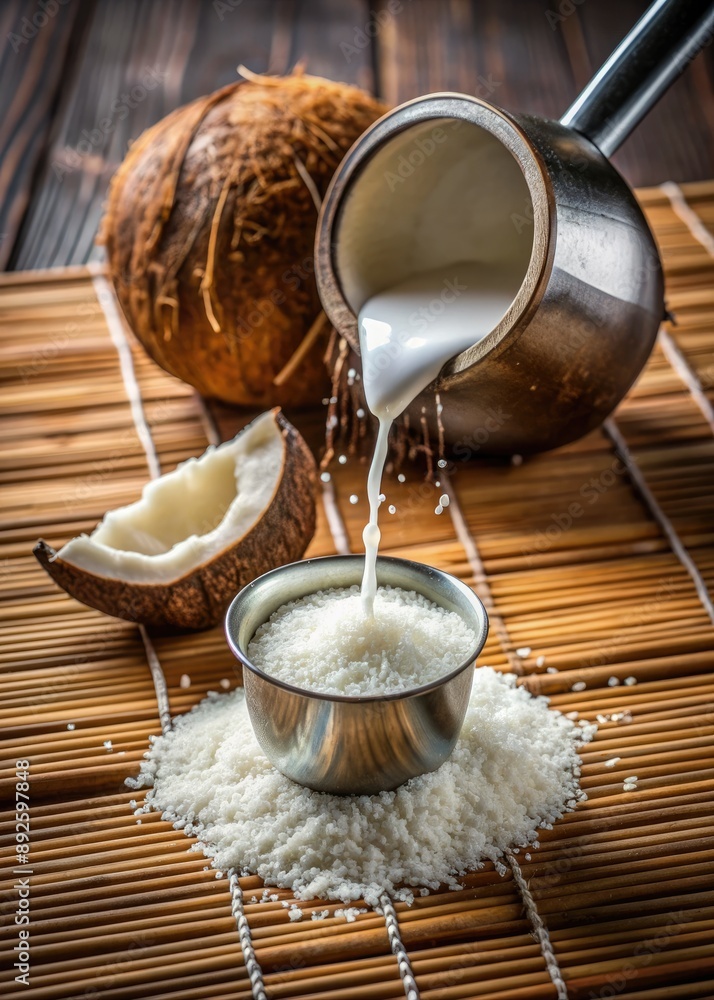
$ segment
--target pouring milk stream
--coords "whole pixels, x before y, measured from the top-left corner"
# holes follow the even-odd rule
[[[371,297],[359,313],[359,332],[365,395],[369,408],[380,424],[368,476],[369,523],[364,527],[365,564],[361,593],[365,614],[372,616],[377,585],[376,561],[380,535],[378,516],[381,479],[388,451],[388,436],[392,423],[426,386],[434,380],[445,363],[490,333],[505,314],[517,292],[522,275],[509,268],[470,261],[463,261],[413,275]]]

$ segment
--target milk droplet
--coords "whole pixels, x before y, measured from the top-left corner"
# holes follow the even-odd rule
[[[450,500],[449,496],[446,494],[442,494],[439,501],[440,505],[445,508],[449,506]]]
[[[331,474],[328,472],[322,472],[320,476],[321,481],[325,483],[329,482],[331,479]]]
[[[338,460],[339,464],[344,465],[347,463],[347,456],[343,455],[339,455]]]
[[[335,404],[336,404],[338,400],[337,396],[332,396],[331,398],[330,396],[329,402],[334,405]]]
[[[359,496],[355,494],[351,494],[349,498],[349,502],[353,505],[357,504],[359,500]]]
[[[363,408],[358,408],[356,411],[356,415],[358,419],[362,420],[365,416],[365,412]]]
[[[441,459],[439,460],[438,460],[437,464],[439,468],[446,468],[447,463],[445,459]]]
[[[378,497],[378,502],[382,503],[386,500],[386,496],[384,493],[380,493]]]
[[[75,724],[71,722],[67,724],[67,730],[71,731],[75,730]]]
[[[189,675],[183,673],[180,678],[180,687],[183,689],[189,688],[191,685],[191,681]]]
[[[406,481],[406,477],[404,474],[400,473],[397,478],[400,483],[404,483]]]
[[[390,505],[388,509],[389,513],[391,514],[395,514],[396,512],[396,508],[394,505]]]
[[[436,506],[435,510],[435,514],[439,515],[443,513],[443,506],[440,504]]]

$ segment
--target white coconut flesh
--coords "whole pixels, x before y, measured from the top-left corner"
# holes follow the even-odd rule
[[[201,457],[189,459],[171,472],[147,484],[139,501],[109,512],[90,535],[82,534],[65,545],[55,557],[96,575],[128,582],[147,583],[171,583],[235,545],[257,523],[274,496],[283,470],[285,443],[274,414],[270,411],[258,417],[232,440],[217,447],[209,447]]]

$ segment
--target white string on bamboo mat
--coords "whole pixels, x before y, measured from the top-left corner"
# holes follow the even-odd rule
[[[222,438],[217,424],[209,405],[205,399],[196,390],[195,395],[201,416],[201,422],[203,426],[207,440],[210,445],[217,446],[222,443]]]
[[[522,673],[520,663],[513,663],[514,656],[511,650],[511,642],[505,622],[496,609],[484,565],[449,478],[445,471],[440,471],[440,479],[450,499],[448,507],[457,536],[465,551],[476,582],[480,582],[480,589],[483,602],[495,626],[503,649],[516,673]],[[556,988],[558,1000],[567,1000],[568,995],[545,923],[538,912],[536,902],[529,889],[514,855],[506,850],[505,855],[509,863],[525,909],[537,940],[549,975]]]
[[[137,435],[145,453],[150,476],[153,480],[161,475],[160,464],[144,411],[141,390],[136,377],[131,350],[112,289],[105,277],[96,273],[92,279],[96,295],[103,312],[110,337],[118,355],[123,383],[130,405],[130,410]],[[153,644],[144,626],[138,625],[155,689],[162,731],[166,732],[171,726],[168,690],[164,674]]]
[[[145,452],[151,478],[160,476],[160,466],[148,423],[145,418],[141,391],[135,372],[131,350],[122,319],[119,313],[112,288],[103,276],[94,274],[93,281],[98,300],[103,310],[110,336],[119,356],[121,372],[135,427]],[[229,878],[231,897],[231,910],[236,922],[242,952],[254,1000],[267,1000],[261,967],[257,960],[244,907],[242,891],[236,874],[232,872]],[[140,624],[139,628],[155,690],[162,732],[167,732],[172,724],[167,683],[160,661],[150,637],[144,625]],[[220,443],[220,438],[211,414],[199,396],[205,419],[204,423],[210,443]]]
[[[660,329],[659,336],[660,345],[671,366],[686,385],[707,422],[714,433],[714,407],[705,392],[700,379],[677,343],[675,338],[664,329]],[[714,237],[688,203],[679,185],[672,182],[667,182],[660,185],[660,189],[668,198],[674,212],[689,230],[692,236],[706,249],[710,256],[714,257]]]
[[[706,394],[697,374],[691,366],[675,339],[665,330],[661,327],[658,337],[659,343],[667,360],[689,391],[713,433],[714,433],[714,407]]]
[[[140,388],[136,378],[131,350],[124,326],[124,322],[119,311],[112,287],[103,275],[95,274],[92,279],[96,295],[103,312],[109,334],[119,358],[121,374],[130,405],[134,425],[140,442],[145,453],[151,479],[161,476],[160,464],[151,433],[145,416]]]
[[[698,568],[678,534],[674,526],[663,510],[650,489],[643,474],[633,457],[614,419],[610,417],[603,423],[603,429],[612,442],[620,459],[625,465],[632,482],[652,516],[659,525],[670,544],[672,550],[691,577],[700,600],[713,624],[714,622],[714,604],[708,590],[707,585]]]
[[[688,228],[694,238],[703,245],[710,255],[714,257],[714,237],[706,227],[697,214],[689,205],[679,185],[673,182],[666,182],[660,185],[660,189],[668,198],[675,213]]]
[[[390,898],[385,894],[381,897],[380,902],[383,912],[391,949],[396,958],[405,993],[406,1000],[420,1000],[420,996],[409,958],[401,938],[396,912]]]
[[[231,908],[236,924],[247,973],[251,983],[251,990],[254,1000],[267,1000],[262,970],[256,956],[252,941],[250,927],[245,913],[243,895],[237,874],[232,870],[229,874],[229,884],[231,895]]]
[[[149,635],[144,625],[140,623],[138,627],[141,636],[155,691],[161,728],[164,735],[172,728],[172,722],[167,684],[163,670],[157,653]]]
[[[351,554],[349,539],[344,520],[338,506],[332,479],[322,480],[322,492],[323,506],[330,531],[337,553],[341,555]]]
[[[542,953],[548,973],[556,989],[558,1000],[568,1000],[568,991],[559,966],[546,925],[538,911],[536,902],[516,858],[511,851],[507,850],[505,856],[511,868],[515,882],[522,898],[528,917]]]
[[[160,464],[148,423],[145,416],[140,386],[136,377],[130,345],[127,338],[123,320],[119,312],[112,287],[103,275],[95,273],[92,278],[95,293],[102,309],[109,334],[118,356],[122,378],[136,432],[145,453],[150,476],[153,480],[161,475]],[[139,630],[142,639],[155,691],[162,733],[171,728],[170,704],[166,679],[157,654],[147,630],[140,623]]]

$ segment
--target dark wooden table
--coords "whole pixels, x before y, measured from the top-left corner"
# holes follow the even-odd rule
[[[96,255],[94,241],[107,184],[132,139],[173,108],[234,79],[240,62],[257,72],[283,73],[301,59],[309,72],[360,84],[394,104],[424,92],[446,89],[477,93],[487,80],[491,100],[505,107],[558,116],[646,7],[644,0],[413,0],[189,0],[43,0],[0,0],[0,268],[27,269],[81,263]],[[633,185],[702,179],[714,175],[714,60],[710,51],[698,57],[614,159]]]

